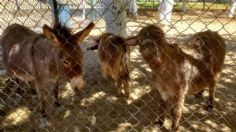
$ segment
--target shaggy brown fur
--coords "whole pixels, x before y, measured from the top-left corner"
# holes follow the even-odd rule
[[[98,51],[100,62],[101,72],[103,77],[106,78],[111,78],[114,82],[117,88],[117,95],[120,96],[122,95],[122,89],[124,89],[126,97],[127,96],[129,96],[129,84],[128,86],[129,74],[127,58],[128,49],[125,43],[123,38],[114,35],[109,33],[104,33],[100,38],[96,40],[96,45],[88,49],[93,50],[98,49]]]
[[[71,80],[73,84],[78,90],[82,88],[84,83],[82,76],[82,52],[80,48],[79,44],[90,32],[95,25],[91,22],[85,29],[75,34],[72,34],[69,29],[56,23],[52,29],[46,25],[43,26],[43,34],[38,34],[26,27],[18,24],[14,24],[9,26],[4,30],[1,38],[0,43],[2,47],[3,55],[3,63],[8,75],[12,77],[14,76],[22,80],[27,81],[31,81],[35,82],[36,91],[38,95],[40,102],[40,109],[43,115],[45,115],[45,102],[48,100],[45,87],[49,82],[53,83],[55,87],[54,92],[57,101],[58,99],[57,93],[58,85],[57,87],[59,77],[65,77]]]
[[[196,34],[190,39],[191,43],[191,47],[200,54],[200,57],[195,57],[182,51],[177,45],[172,45],[167,42],[165,38],[164,32],[159,28],[153,25],[145,27],[139,32],[137,36],[127,39],[126,43],[130,45],[139,45],[141,54],[146,62],[148,63],[154,74],[154,78],[155,87],[161,95],[160,107],[159,112],[159,119],[157,123],[162,126],[165,120],[165,115],[167,108],[171,108],[172,122],[172,130],[177,131],[179,127],[179,123],[182,113],[185,98],[187,94],[199,93],[203,91],[205,87],[209,87],[209,102],[208,107],[213,109],[213,102],[214,98],[215,86],[222,68],[224,60],[225,54],[225,43],[223,39],[215,32],[209,31],[201,32]]]

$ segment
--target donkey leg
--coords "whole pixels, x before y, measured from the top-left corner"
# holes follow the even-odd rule
[[[129,74],[128,65],[127,64],[121,69],[123,69],[121,73],[122,74],[124,74],[120,77],[123,79],[123,85],[125,92],[125,96],[128,97],[129,97],[130,93],[129,86],[129,81],[130,77]]]
[[[117,79],[116,82],[117,93],[117,97],[121,97],[123,95],[122,92],[122,86],[121,88],[122,84],[122,80],[121,79]]]
[[[80,94],[82,90],[85,86],[85,82],[82,75],[78,75],[80,76],[74,77],[71,81],[71,85],[73,89],[74,87],[74,90],[78,93],[76,94]]]
[[[42,128],[46,126],[48,122],[47,117],[47,115],[45,109],[47,98],[49,96],[44,88],[44,83],[43,83],[39,81],[35,81],[36,83],[35,82],[36,86],[36,90],[38,97],[38,98],[40,102],[39,108],[41,116],[40,114],[40,123],[39,127]]]
[[[58,80],[55,84],[53,91],[54,97],[54,102],[55,100],[54,105],[57,107],[61,106],[61,105],[59,101],[58,94],[59,83]]]
[[[158,103],[159,101],[158,115],[159,116],[157,122],[154,123],[160,127],[162,127],[165,121],[166,114],[167,108],[167,102],[162,99],[159,99]]]
[[[43,90],[41,84],[41,83],[36,81],[35,85],[36,83],[36,90],[40,104],[39,102],[39,109],[42,117],[46,117],[45,107],[45,103],[44,96],[46,95],[43,95]]]
[[[182,94],[178,97],[176,97],[176,102],[174,104],[174,109],[173,107],[171,111],[172,121],[172,127],[171,125],[172,131],[178,131],[179,127],[179,123],[182,115],[182,110],[184,105],[184,101],[185,95],[183,93],[179,93]]]
[[[195,98],[199,98],[198,99],[203,97],[203,94],[204,90],[201,91],[195,94],[194,95]]]
[[[30,88],[28,92],[28,94],[36,95],[37,93],[35,90],[35,88],[36,86],[34,81],[30,82],[29,81]]]
[[[216,83],[214,80],[209,86],[209,98],[207,106],[207,110],[210,110],[214,108],[214,99],[215,95],[216,87],[215,88]]]
[[[100,69],[101,74],[104,79],[109,79],[109,77],[110,69],[109,69],[107,64],[103,62],[99,62],[101,63],[100,66],[101,66]]]
[[[123,85],[125,92],[125,96],[128,97],[129,97],[130,93],[129,87],[129,83],[127,79],[126,79],[124,80],[123,81]]]

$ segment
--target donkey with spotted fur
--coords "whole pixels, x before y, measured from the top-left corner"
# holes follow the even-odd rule
[[[188,94],[202,93],[204,91],[205,87],[209,87],[209,95],[208,108],[213,108],[213,103],[215,90],[215,86],[219,77],[224,62],[225,54],[225,43],[222,37],[218,34],[209,30],[204,32],[200,32],[194,35],[189,41],[191,48],[195,50],[199,54],[199,57],[192,56],[195,54],[188,54],[185,52],[175,44],[169,44],[166,39],[163,31],[159,27],[152,25],[148,25],[150,26],[145,27],[139,32],[137,36],[131,37],[126,40],[126,43],[131,46],[134,45],[139,45],[141,54],[144,59],[148,64],[154,74],[153,78],[154,82],[154,85],[161,97],[159,104],[159,118],[157,122],[161,127],[165,120],[166,110],[171,108],[172,124],[172,130],[177,132],[179,125],[185,98]]]

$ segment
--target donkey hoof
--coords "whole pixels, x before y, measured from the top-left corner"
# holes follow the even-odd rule
[[[176,132],[177,132],[179,128],[179,125],[178,127],[174,127],[169,131]]]
[[[82,90],[78,88],[74,88],[75,94],[75,95],[80,96],[84,93],[83,92]]]
[[[129,91],[125,91],[124,97],[125,96],[127,99],[129,97],[130,93]]]
[[[43,116],[44,117],[40,117],[40,123],[39,127],[42,128],[44,128],[48,123],[47,118]]]
[[[212,111],[214,108],[215,107],[211,104],[208,104],[206,107],[207,112],[208,111]]]
[[[7,114],[5,111],[1,110],[0,111],[0,117],[6,116]]]
[[[124,96],[127,98],[128,98],[130,94],[128,93],[127,92]]]
[[[155,121],[154,124],[155,125],[160,128],[161,127],[163,127],[164,122],[161,120],[157,120],[159,121]]]
[[[194,94],[194,97],[198,99],[204,98],[203,97],[202,93],[196,93],[198,94]]]
[[[118,92],[116,96],[119,98],[122,97],[124,97],[124,94],[123,94],[119,92]]]
[[[54,103],[54,104],[56,108],[61,106],[61,103],[57,102]]]

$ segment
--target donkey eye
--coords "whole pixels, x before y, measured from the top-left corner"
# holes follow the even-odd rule
[[[65,60],[64,59],[63,64],[65,67],[69,67],[71,63],[69,61]]]

